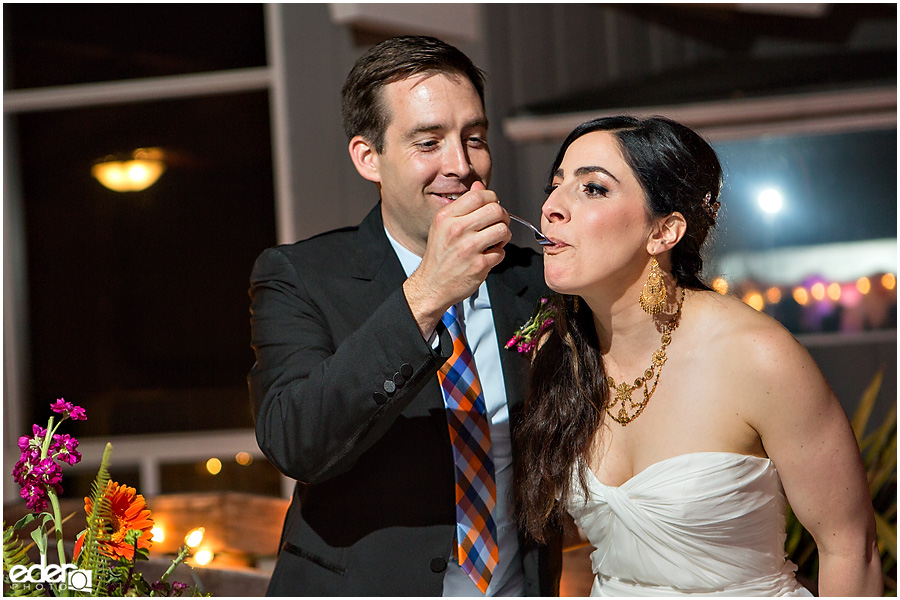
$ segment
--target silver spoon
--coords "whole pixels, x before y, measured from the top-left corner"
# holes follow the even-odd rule
[[[554,245],[554,242],[548,238],[536,227],[527,221],[508,212],[510,218],[528,227],[533,231],[536,240],[541,246]]]

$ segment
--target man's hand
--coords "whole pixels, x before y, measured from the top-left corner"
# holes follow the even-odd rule
[[[425,253],[418,268],[403,285],[405,297],[424,337],[429,337],[445,312],[450,306],[471,295],[486,278],[490,270],[502,261],[505,255],[503,247],[511,238],[508,213],[500,205],[495,192],[486,189],[482,182],[475,181],[469,191],[437,212],[430,228]]]

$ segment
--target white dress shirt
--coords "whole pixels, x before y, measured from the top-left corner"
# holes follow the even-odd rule
[[[519,550],[517,529],[512,512],[511,496],[513,471],[509,413],[502,371],[499,346],[486,282],[482,282],[474,294],[457,305],[458,314],[462,314],[463,331],[475,362],[485,401],[491,440],[491,453],[494,462],[497,502],[493,515],[497,527],[499,559],[485,596],[524,596],[524,574]],[[483,595],[454,559],[449,559],[443,582],[443,596],[477,597]],[[408,277],[418,268],[422,259],[401,245],[384,230]],[[448,547],[448,559],[452,549]],[[448,445],[447,452],[453,452]]]

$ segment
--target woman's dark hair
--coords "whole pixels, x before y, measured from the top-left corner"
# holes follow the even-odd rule
[[[388,124],[389,116],[382,100],[381,92],[385,85],[419,74],[444,74],[461,76],[470,80],[484,105],[484,73],[459,49],[433,37],[425,36],[398,36],[375,45],[360,57],[348,75],[342,90],[342,114],[344,130],[349,140],[358,134],[371,143],[377,152],[383,152],[385,130]]]
[[[544,541],[547,529],[558,526],[576,479],[587,496],[587,474],[596,435],[602,425],[608,398],[608,391],[598,338],[590,308],[570,297],[554,296],[549,300],[556,313],[553,326],[544,337],[533,358],[530,386],[523,413],[516,427],[516,466],[515,500],[520,524],[535,540]],[[601,117],[580,125],[564,140],[550,171],[551,182],[570,144],[587,133],[604,130],[615,136],[625,159],[643,189],[649,212],[654,216],[664,216],[678,211],[687,221],[686,233],[671,252],[672,269],[677,285],[692,289],[710,289],[701,278],[702,265],[701,249],[715,220],[715,213],[722,182],[722,170],[715,152],[706,141],[689,128],[662,117],[641,119],[628,116]]]

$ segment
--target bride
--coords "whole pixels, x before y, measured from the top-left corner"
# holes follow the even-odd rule
[[[778,323],[735,299],[714,293],[700,280],[700,249],[716,219],[722,172],[713,149],[692,130],[664,118],[608,117],[582,124],[564,141],[553,166],[542,214],[542,230],[555,244],[544,248],[545,282],[556,292],[554,325],[544,334],[534,355],[531,392],[518,433],[517,503],[523,527],[538,541],[568,512],[596,550],[591,555],[595,579],[591,595],[675,595],[693,593],[738,596],[811,595],[796,579],[784,552],[786,500],[817,543],[820,559],[818,582],[820,595],[879,595],[883,587],[871,502],[857,444],[842,408],[806,350]]]

